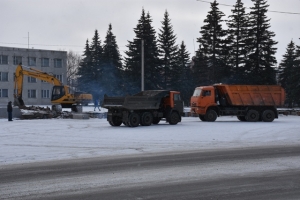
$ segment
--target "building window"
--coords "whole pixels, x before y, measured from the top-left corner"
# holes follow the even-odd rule
[[[50,98],[50,91],[48,90],[41,90],[41,98]]]
[[[32,77],[28,77],[28,83],[36,83],[37,82],[36,78]]]
[[[13,56],[13,63],[14,65],[18,65],[22,63],[22,56]]]
[[[0,81],[4,82],[7,81],[8,81],[8,72],[0,72]]]
[[[54,67],[57,68],[62,68],[62,59],[54,59]]]
[[[6,55],[0,55],[0,64],[5,65],[3,64],[8,64],[8,56]]]
[[[8,89],[0,89],[0,97],[8,97]]]
[[[28,98],[36,98],[37,94],[36,95],[36,90],[28,90]]]
[[[50,65],[50,63],[49,58],[42,58],[41,61],[41,66],[44,67],[49,67]]]
[[[54,75],[55,77],[56,78],[61,82],[63,83],[63,76],[61,75]]]
[[[36,66],[36,57],[29,57],[28,60],[28,65],[31,66]]]

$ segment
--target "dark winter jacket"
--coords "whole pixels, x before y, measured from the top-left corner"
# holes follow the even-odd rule
[[[12,105],[10,101],[7,106],[7,112],[12,112],[13,108],[12,110]]]

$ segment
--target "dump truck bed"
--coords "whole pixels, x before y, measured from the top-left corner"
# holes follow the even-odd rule
[[[238,106],[282,106],[284,105],[285,95],[284,89],[282,87],[275,85],[223,85],[219,84],[221,85],[214,85],[214,86],[217,90],[219,93],[219,97],[225,97],[226,100],[229,105]]]
[[[132,96],[118,97],[112,97],[104,96],[102,107],[109,109],[114,109],[118,108],[119,109],[121,108],[129,110],[135,110],[154,109],[158,109],[160,106],[163,98],[169,95],[170,91],[162,90],[148,90],[136,94]]]

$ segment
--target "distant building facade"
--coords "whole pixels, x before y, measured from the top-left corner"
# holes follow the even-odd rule
[[[53,74],[57,78],[64,84],[66,84],[67,78],[67,52],[65,51],[42,50],[38,49],[30,49],[22,48],[4,47],[0,46],[0,105],[6,105],[9,101],[13,102],[14,96],[14,81],[15,71],[18,64],[22,62],[22,66],[31,67],[39,70],[45,72]],[[53,85],[51,84],[25,75],[23,81],[23,91],[22,96],[26,106],[35,105],[51,105],[51,94]]]

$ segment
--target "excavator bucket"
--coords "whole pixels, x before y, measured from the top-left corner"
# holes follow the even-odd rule
[[[22,107],[25,106],[23,99],[20,97],[15,97],[14,100],[13,105],[16,106]]]

